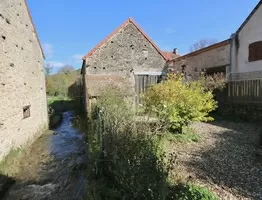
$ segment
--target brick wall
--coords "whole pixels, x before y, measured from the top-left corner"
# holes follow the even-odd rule
[[[1,0],[0,3],[0,159],[8,153],[13,148],[19,148],[31,142],[36,138],[40,136],[41,132],[46,129],[48,125],[46,95],[44,70],[43,68],[44,62],[42,52],[32,23],[24,0]],[[30,117],[23,119],[23,107],[30,106]]]

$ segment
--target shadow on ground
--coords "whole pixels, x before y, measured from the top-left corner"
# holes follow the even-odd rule
[[[262,199],[262,158],[256,154],[259,149],[259,138],[261,130],[261,126],[248,123],[238,122],[233,122],[225,121],[220,119],[209,124],[201,124],[198,128],[201,133],[201,129],[207,129],[203,132],[211,132],[205,135],[210,140],[214,139],[212,143],[205,145],[205,148],[200,148],[195,152],[197,156],[187,160],[185,164],[188,169],[194,169],[197,178],[216,184],[222,188],[226,188],[237,195],[243,196],[249,199]]]

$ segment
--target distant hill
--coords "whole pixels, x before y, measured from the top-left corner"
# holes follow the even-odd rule
[[[46,81],[47,95],[52,96],[68,96],[68,90],[70,86],[77,82],[81,79],[81,69],[79,69],[77,70],[65,73],[59,73],[51,75],[49,75],[46,77]]]

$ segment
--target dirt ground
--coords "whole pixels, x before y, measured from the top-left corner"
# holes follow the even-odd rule
[[[187,144],[172,144],[171,148],[177,152],[177,161],[179,170],[188,177],[190,181],[206,187],[218,194],[221,199],[262,199],[262,157],[258,155],[259,149],[259,135],[262,130],[261,126],[256,125],[249,123],[224,121],[224,119],[210,123],[197,123],[192,126],[201,137],[200,141]]]

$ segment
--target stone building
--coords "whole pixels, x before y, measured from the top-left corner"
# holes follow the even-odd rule
[[[86,55],[83,58],[82,72],[84,81],[86,106],[89,110],[92,101],[99,96],[102,89],[103,88],[110,85],[124,88],[131,96],[136,97],[138,103],[139,101],[139,95],[146,85],[157,82],[159,77],[162,75],[166,65],[166,61],[171,57],[170,52],[162,52],[157,46],[135,22],[133,19],[130,18],[126,21],[105,39],[101,42]]]
[[[24,146],[31,142],[35,139],[40,136],[41,132],[47,128],[48,124],[48,120],[46,96],[44,67],[44,55],[34,26],[25,0],[1,0],[0,5],[0,89],[0,159],[7,155],[11,149],[16,149]]]
[[[229,69],[230,77],[230,81],[239,80],[247,80],[262,79],[262,5],[262,0],[260,0],[256,7],[253,10],[240,27],[232,36],[231,49],[231,54],[230,52],[232,62]]]
[[[190,53],[179,57],[173,60],[172,61],[172,65],[170,65],[170,71],[177,72],[185,72],[187,76],[191,77],[193,76],[200,71],[204,70],[208,73],[212,74],[213,73],[222,72],[226,73],[227,70],[230,64],[230,40],[224,40],[224,41],[214,44],[196,51]]]

